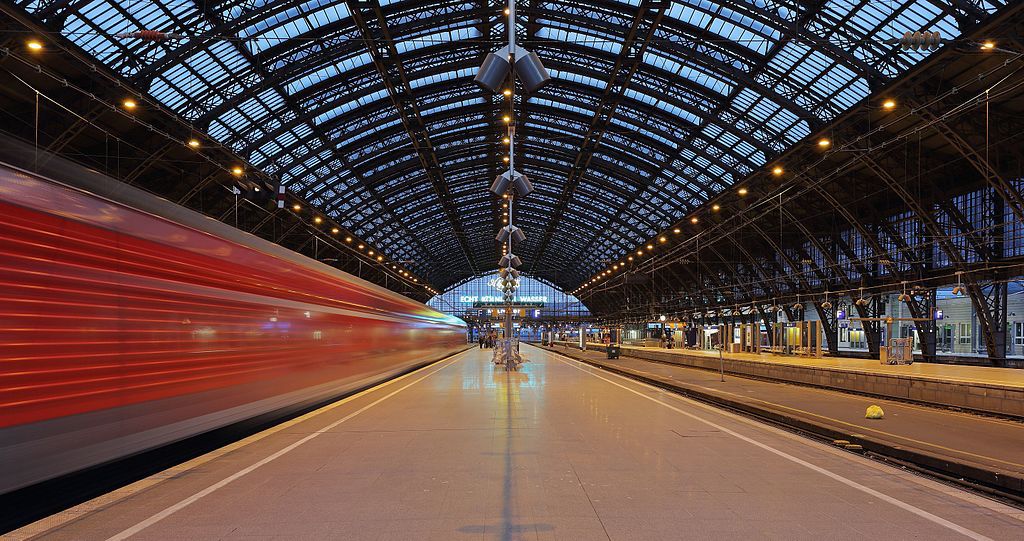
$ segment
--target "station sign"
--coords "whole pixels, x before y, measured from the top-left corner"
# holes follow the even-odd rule
[[[487,304],[504,304],[502,296],[493,296],[487,295],[483,296],[469,295],[463,295],[459,297],[459,303],[472,304],[476,307],[478,303]],[[514,302],[519,303],[533,303],[542,306],[549,301],[547,295],[534,295],[532,296],[518,296],[514,298]]]

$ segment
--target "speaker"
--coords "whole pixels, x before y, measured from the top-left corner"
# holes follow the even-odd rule
[[[527,50],[522,48],[517,48],[517,57],[515,60],[515,71],[521,81],[527,93],[532,93],[544,86],[550,81],[551,77],[545,69],[536,53]]]
[[[511,67],[509,60],[509,51],[507,46],[497,51],[487,54],[477,74],[474,78],[474,82],[483,88],[492,92],[498,92],[501,88],[508,74]]]

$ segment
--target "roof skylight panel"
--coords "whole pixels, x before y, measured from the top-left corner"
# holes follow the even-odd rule
[[[410,87],[415,89],[427,85],[458,79],[467,79],[475,76],[476,68],[464,68],[457,70],[415,79],[409,81]]]
[[[396,50],[400,55],[423,48],[443,44],[453,44],[453,42],[476,39],[482,36],[476,27],[466,26],[461,27],[448,30],[427,35],[420,35],[396,42],[395,45]]]
[[[649,138],[662,143],[674,150],[678,148],[676,143],[659,134],[656,133],[617,116],[613,116],[609,121],[611,123],[628,130],[632,130]]]
[[[476,98],[468,99],[456,102],[443,103],[443,104],[427,109],[420,110],[421,116],[426,116],[453,109],[459,109],[482,105],[487,103],[483,98],[477,97]]]
[[[259,53],[278,44],[282,41],[306,34],[315,28],[321,27],[346,18],[350,16],[347,6],[343,3],[326,0],[313,0],[300,6],[290,9],[283,13],[259,19],[252,25],[238,32],[243,37],[249,38],[246,42],[249,48],[255,53]]]
[[[603,81],[597,79],[580,73],[563,71],[556,69],[549,69],[549,74],[554,78],[560,79],[586,85],[595,88],[603,90],[607,87],[607,82]]]
[[[289,94],[294,94],[317,83],[336,77],[340,77],[346,72],[350,71],[371,63],[372,59],[369,53],[360,53],[340,60],[335,63],[321,67],[298,78],[286,84],[285,87]]]
[[[607,37],[590,34],[562,28],[555,28],[546,26],[539,29],[536,34],[536,38],[544,40],[551,40],[574,44],[599,50],[614,55],[618,55],[621,50],[621,43],[614,39]]]

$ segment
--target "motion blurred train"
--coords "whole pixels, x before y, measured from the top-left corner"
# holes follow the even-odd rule
[[[97,173],[67,164],[42,176],[0,162],[0,494],[264,414],[292,410],[336,397],[452,354],[466,347],[465,323],[419,303]]]

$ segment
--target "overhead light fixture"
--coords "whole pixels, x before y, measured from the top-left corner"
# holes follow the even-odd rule
[[[297,204],[294,204],[292,208],[294,212],[295,211],[300,211],[301,209],[301,205]]]
[[[776,176],[780,176],[784,173],[784,169],[780,166],[774,166],[772,170],[772,174]]]
[[[499,261],[497,266],[501,267],[519,267],[522,263],[520,258],[512,253],[505,254]]]
[[[908,282],[902,282],[903,288],[902,293],[897,297],[897,301],[909,303],[912,299],[911,295],[907,293],[906,284]]]
[[[505,155],[507,156],[503,156],[503,161],[504,163],[508,163],[510,160],[509,156]]]
[[[738,194],[742,196],[746,195],[748,193],[748,189],[744,187],[742,187],[738,189]]]
[[[361,250],[365,248],[365,245],[363,244],[359,244],[357,248]]]
[[[674,228],[673,231],[673,233],[678,234],[682,231],[678,228]]]
[[[319,224],[323,221],[321,217],[317,216],[318,217],[314,217],[314,223]]]
[[[514,242],[518,243],[524,241],[526,237],[521,228],[513,225],[508,225],[500,229],[496,237],[496,241],[500,243],[504,243],[511,237]]]
[[[510,70],[514,69],[515,73],[523,83],[524,88],[527,93],[534,92],[549,82],[551,78],[536,54],[521,47],[515,47],[515,63],[514,68],[510,62],[511,54],[508,46],[487,54],[473,81],[478,85],[492,92],[499,92]]]
[[[693,224],[697,224],[699,222],[699,218],[695,216],[690,218],[690,222]]]
[[[887,100],[883,101],[882,106],[884,109],[891,110],[895,108],[896,106],[896,102],[892,99],[885,99]]]
[[[335,227],[331,229],[332,234],[337,234],[339,233],[339,229]]]
[[[987,40],[982,43],[981,42],[980,48],[984,50],[990,50],[994,49],[996,45],[993,41],[989,40]]]
[[[713,212],[718,212],[721,208],[719,204],[715,204],[711,206]]]
[[[232,173],[236,176],[241,176],[244,172],[244,170],[240,167],[236,166],[232,168]]]
[[[345,240],[347,243],[351,243],[353,239],[349,236],[348,235],[345,239]]]
[[[956,272],[957,280],[957,285],[952,289],[951,293],[956,296],[962,296],[966,294],[967,290],[962,286],[961,279],[962,272]]]
[[[125,109],[132,110],[136,108],[137,107],[137,103],[134,99],[128,98],[123,101],[123,105]]]
[[[510,172],[506,171],[496,177],[490,188],[494,194],[506,196],[510,186],[513,186],[518,194],[521,196],[529,195],[534,189],[527,176],[515,171],[510,178]]]
[[[823,148],[827,148],[831,146],[831,141],[827,138],[820,138],[817,143],[818,147]]]
[[[29,50],[36,51],[40,51],[44,49],[42,42],[37,40],[33,39],[26,42],[26,46]]]
[[[512,94],[512,90],[508,88],[507,88],[503,90],[503,95],[507,97],[511,96]]]
[[[648,250],[653,250],[654,248],[653,244],[647,244],[646,246]]]
[[[200,147],[201,142],[197,139],[194,138],[187,141],[187,145],[192,148],[196,148]]]
[[[659,236],[659,242],[663,243],[667,242],[667,238],[665,236],[661,236],[660,238]]]

